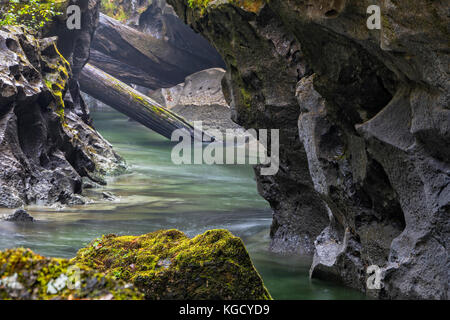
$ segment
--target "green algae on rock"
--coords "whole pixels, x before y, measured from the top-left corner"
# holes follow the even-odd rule
[[[85,266],[75,264],[66,259],[46,258],[34,253],[28,249],[19,248],[0,251],[0,300],[7,300],[17,299],[24,300],[79,299],[122,300],[138,300],[143,299],[143,295],[130,284],[98,272]]]
[[[123,172],[125,168],[125,161],[115,153],[111,145],[106,141],[83,119],[81,109],[77,107],[70,84],[74,76],[74,66],[69,63],[60,52],[56,37],[40,37],[38,32],[19,26],[1,26],[0,31],[0,113],[0,169],[0,207],[15,208],[34,203],[51,204],[58,202],[64,204],[81,204],[87,202],[82,196],[82,177],[87,177],[99,183],[104,183],[104,176]]]
[[[176,230],[163,230],[140,236],[125,236],[107,235],[93,241],[85,248],[81,249],[72,261],[98,270],[118,279],[131,282],[137,287],[144,291],[146,299],[213,299],[217,300],[244,299],[254,300],[271,299],[270,295],[253,265],[241,239],[232,235],[228,230],[210,230],[191,239],[181,232]]]

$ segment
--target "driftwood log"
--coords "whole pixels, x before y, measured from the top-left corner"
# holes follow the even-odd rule
[[[126,84],[108,74],[89,64],[87,64],[82,71],[79,79],[81,90],[96,99],[101,101],[150,129],[171,140],[172,132],[177,129],[183,129],[187,131],[194,138],[194,129],[192,125],[184,119],[176,114],[166,109],[150,98],[142,94]],[[204,141],[210,141],[211,137],[204,135]]]
[[[91,49],[89,63],[107,73],[128,84],[135,84],[149,89],[172,87],[174,82],[166,82],[160,78],[146,72],[141,69],[122,62],[94,49]]]
[[[213,55],[207,56],[201,52],[201,46],[197,54],[192,48],[182,48],[167,40],[158,38],[125,25],[116,20],[101,13],[99,25],[95,33],[91,47],[92,51],[89,63],[123,81],[153,89],[173,86],[183,82],[186,76],[205,69],[216,67],[223,67],[223,62]]]

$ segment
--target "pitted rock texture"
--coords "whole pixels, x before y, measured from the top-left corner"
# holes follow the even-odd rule
[[[288,33],[278,18],[267,8],[263,8],[258,15],[249,13],[230,5],[222,5],[208,15],[198,19],[189,15],[201,14],[190,10],[184,12],[177,6],[181,4],[173,4],[179,16],[191,22],[195,29],[202,32],[215,46],[226,62],[228,71],[223,81],[224,95],[231,108],[232,119],[244,128],[267,129],[280,129],[280,169],[275,176],[263,176],[259,174],[260,167],[256,169],[259,192],[270,204],[274,211],[274,215],[271,230],[271,247],[272,251],[310,254],[314,253],[314,240],[328,224],[328,212],[314,188],[313,182],[309,174],[307,156],[299,137],[297,123],[300,111],[295,94],[297,81],[309,73],[306,66],[300,45],[292,35]]]
[[[68,83],[69,87],[64,98],[66,101],[66,107],[71,109],[87,124],[92,125],[92,121],[89,114],[89,107],[83,99],[81,95],[78,81],[81,71],[89,59],[92,39],[99,22],[99,11],[101,0],[64,0],[61,10],[64,14],[55,18],[53,22],[49,24],[44,33],[45,36],[58,36],[57,46],[61,53],[71,65],[72,74]],[[77,5],[81,11],[81,29],[68,29],[66,25],[67,19],[66,8],[71,5]]]
[[[82,176],[87,176],[96,181],[103,182],[102,175],[123,170],[124,166],[123,160],[113,151],[110,145],[69,108],[66,109],[63,98],[67,90],[70,76],[70,66],[56,48],[56,38],[39,38],[20,27],[3,27],[0,31],[0,110],[0,193],[0,207],[14,208],[33,203],[44,204],[52,204],[56,202],[67,204],[85,204],[85,199],[80,195],[82,190]]]
[[[244,127],[280,128],[287,135],[281,137],[281,169],[278,175],[268,178],[258,177],[261,194],[271,203],[274,213],[274,223],[272,227],[272,249],[293,252],[296,247],[306,247],[299,239],[315,240],[315,252],[311,276],[337,280],[380,298],[445,299],[449,298],[450,164],[449,55],[450,31],[448,5],[441,1],[381,1],[382,30],[370,30],[366,27],[367,9],[374,1],[336,1],[282,0],[254,1],[260,5],[249,6],[247,1],[211,1],[190,7],[187,0],[169,0],[180,17],[211,41],[226,61],[228,71],[223,91],[234,111],[234,119]],[[378,290],[367,289],[367,268],[370,264],[382,268],[382,288]],[[301,228],[305,226],[317,226],[314,236]],[[325,212],[327,222],[310,220],[323,217]]]

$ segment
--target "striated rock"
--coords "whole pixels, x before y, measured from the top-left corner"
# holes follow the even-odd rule
[[[100,188],[101,186],[101,185],[93,181],[87,177],[83,177],[82,179],[82,183],[83,189],[91,189]]]
[[[1,220],[12,222],[32,222],[35,220],[34,219],[26,210],[20,209],[18,210],[16,210],[13,214],[9,215],[4,215],[2,219],[1,217]]]
[[[46,258],[36,254],[28,249],[11,249],[0,252],[0,300],[60,300],[64,299],[73,300],[83,299],[114,300],[142,300],[144,295],[131,285],[98,272],[82,265],[75,264],[66,259]]]
[[[291,251],[314,244],[315,254],[311,276],[337,280],[381,298],[449,299],[449,267],[450,160],[449,59],[450,30],[447,5],[442,2],[412,1],[382,1],[382,30],[369,30],[366,26],[367,8],[374,1],[239,1],[206,1],[169,0],[180,17],[210,40],[225,59],[228,70],[224,90],[237,122],[245,127],[281,128],[281,171],[276,177],[258,177],[260,191],[274,209],[274,220],[272,228],[272,248],[278,251]],[[367,267],[372,265],[381,267],[381,290],[366,289]]]
[[[225,230],[211,230],[190,240],[183,232],[175,230],[163,230],[140,236],[123,236],[107,235],[93,241],[85,248],[81,249],[73,261],[98,270],[116,278],[132,283],[145,292],[146,299],[201,299],[249,300],[271,299],[270,295],[265,287],[261,278],[255,269],[241,240]]]
[[[125,167],[124,162],[112,149],[111,145],[77,115],[72,108],[67,108],[64,99],[71,73],[69,64],[57,50],[55,38],[37,38],[32,33],[20,27],[3,27],[0,31],[0,88],[0,161],[3,165],[0,169],[0,206],[13,208],[32,203],[47,204],[58,202],[67,204],[83,202],[79,195],[82,191],[81,176],[88,176],[95,181],[101,181],[104,174],[111,173],[120,173]]]

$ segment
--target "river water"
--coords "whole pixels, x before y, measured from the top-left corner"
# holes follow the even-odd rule
[[[243,239],[254,263],[274,299],[364,299],[363,295],[353,290],[340,286],[315,280],[309,281],[308,270],[311,262],[309,258],[282,256],[268,252],[270,226],[273,213],[266,201],[258,195],[252,167],[248,165],[190,165],[176,166],[172,164],[170,155],[173,143],[117,113],[108,111],[93,113],[95,128],[114,145],[116,151],[125,158],[129,166],[128,172],[122,176],[108,178],[108,186],[89,192],[96,200],[85,206],[54,208],[31,206],[26,209],[38,220],[34,223],[17,224],[0,221],[0,248],[27,247],[42,255],[57,257],[73,257],[79,249],[95,238],[107,233],[138,235],[162,229],[177,228],[192,237],[209,229],[224,228]],[[107,201],[100,196],[104,190],[119,196],[117,200]],[[12,212],[0,209],[0,214]]]

